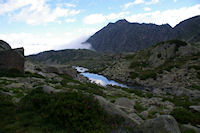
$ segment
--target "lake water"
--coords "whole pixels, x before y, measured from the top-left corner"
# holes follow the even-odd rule
[[[87,72],[88,70],[87,68],[81,67],[72,67],[75,68],[79,73],[80,71],[80,74],[86,77],[93,83],[99,84],[103,86],[110,85],[114,85],[122,87],[129,88],[127,85],[121,84],[115,81],[111,80],[109,80],[104,76],[97,74]]]

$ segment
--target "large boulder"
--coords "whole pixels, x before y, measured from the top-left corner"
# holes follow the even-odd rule
[[[126,113],[119,108],[119,107],[112,103],[111,103],[104,98],[100,96],[97,96],[96,94],[95,99],[97,99],[98,100],[101,107],[109,114],[115,116],[117,116],[124,119],[124,120],[123,124],[122,122],[120,128],[117,129],[112,131],[114,133],[129,133],[129,131],[127,131],[127,128],[131,129],[132,132],[130,133],[138,133],[139,131],[139,129],[138,128],[141,123],[141,121],[137,119],[135,119],[139,117],[137,116],[136,118],[136,114],[133,115],[135,116],[131,116]]]
[[[147,120],[142,124],[141,123],[140,129],[141,129],[143,133],[181,133],[177,123],[175,119],[172,116],[168,115],[162,115],[158,117],[153,119]]]
[[[135,101],[133,100],[128,99],[128,98],[123,97],[121,98],[116,99],[114,104],[115,104],[122,107],[133,109],[135,104]]]
[[[5,50],[11,50],[11,49],[10,45],[6,42],[2,40],[0,40],[0,51]]]
[[[17,70],[21,72],[24,72],[24,64],[25,60],[24,55],[24,49],[22,48],[15,49],[11,49],[11,48],[8,43],[7,43],[4,41],[0,40],[0,70],[3,71],[8,71],[13,69]]]

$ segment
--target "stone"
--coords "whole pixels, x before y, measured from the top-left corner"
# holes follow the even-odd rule
[[[125,123],[130,126],[135,126],[133,127],[138,126],[141,124],[140,121],[137,120],[133,118],[128,115],[123,111],[115,105],[114,104],[109,102],[104,98],[100,96],[96,96],[94,97],[98,100],[101,107],[104,108],[105,111],[111,115],[117,115],[123,117],[125,119]]]
[[[59,90],[54,88],[50,86],[44,85],[43,87],[43,91],[46,93],[50,94],[60,92],[63,90]]]
[[[133,109],[135,104],[135,101],[129,99],[124,97],[116,99],[114,104],[127,108]]]
[[[152,119],[147,120],[142,124],[141,124],[140,128],[143,133],[181,133],[177,123],[176,121],[172,116],[168,115],[160,115],[159,117]]]
[[[10,50],[11,49],[10,45],[6,42],[2,40],[0,40],[0,51],[3,50]]]
[[[183,124],[181,127],[181,131],[185,133],[191,131],[193,131],[195,133],[200,133],[200,128],[198,128],[188,124],[189,125]]]
[[[144,111],[140,113],[141,116],[146,119],[147,118],[148,118],[149,113],[147,112],[149,111]]]
[[[196,106],[190,106],[189,108],[195,111],[200,112],[200,105]]]
[[[24,72],[24,65],[25,61],[24,54],[24,49],[22,48],[15,49],[11,49],[11,47],[5,42],[1,40],[0,41],[0,69],[2,71],[7,71],[13,69],[17,70],[21,72]]]

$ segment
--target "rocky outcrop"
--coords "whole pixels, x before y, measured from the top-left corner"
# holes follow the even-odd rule
[[[0,51],[5,50],[11,50],[11,48],[8,43],[2,40],[0,40]]]
[[[141,129],[143,132],[144,133],[181,133],[177,123],[175,119],[172,116],[168,115],[164,115],[160,116],[154,119],[151,119],[144,122],[146,123],[142,124],[141,125]]]
[[[24,49],[22,48],[15,49],[11,49],[11,47],[5,42],[1,40],[0,43],[0,70],[6,71],[9,70],[13,69],[17,70],[21,72],[24,72],[24,64],[25,60],[24,55]]]

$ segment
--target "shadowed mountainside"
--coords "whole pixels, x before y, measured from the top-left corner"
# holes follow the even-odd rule
[[[96,51],[105,52],[134,52],[150,47],[150,46],[159,42],[174,39],[178,39],[186,41],[189,39],[191,39],[200,33],[200,16],[196,16],[181,22],[173,28],[168,24],[161,25],[149,24],[141,23],[143,24],[135,23],[131,23],[125,20],[120,20],[115,23],[110,23],[99,31],[97,32],[86,41],[86,43],[90,43],[92,46]]]

